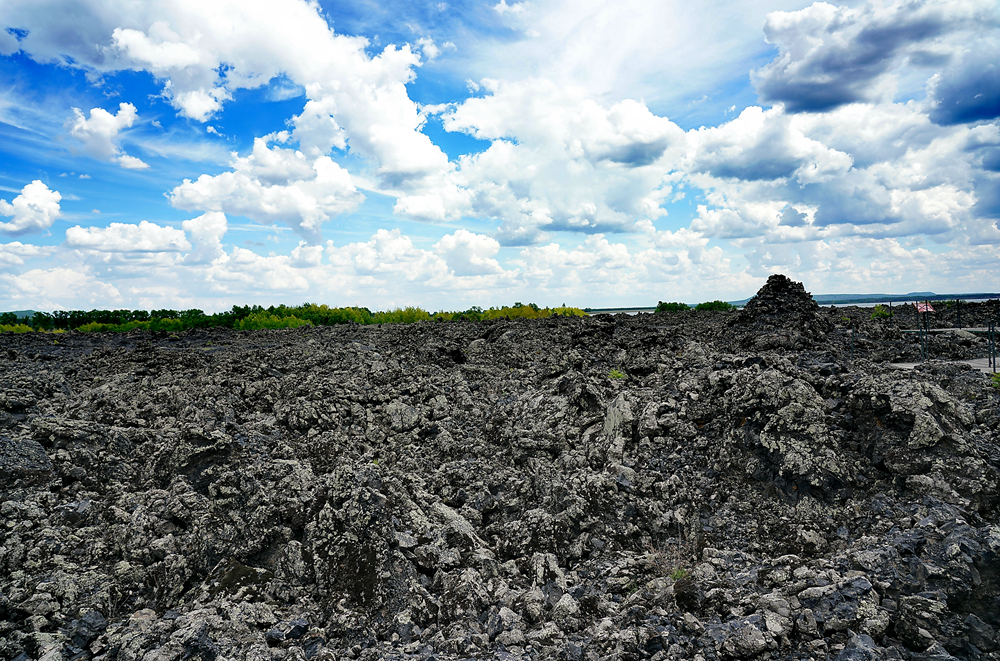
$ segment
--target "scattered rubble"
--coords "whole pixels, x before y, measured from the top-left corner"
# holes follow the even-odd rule
[[[886,370],[885,361],[920,353],[915,338],[857,308],[820,308],[799,283],[774,275],[744,311],[363,327],[355,325],[246,333],[212,329],[165,335],[10,334],[0,337],[0,653],[3,659],[203,659],[697,659],[1000,659],[1000,393],[984,375],[956,362],[931,361],[911,371]],[[985,350],[975,335],[961,357]]]

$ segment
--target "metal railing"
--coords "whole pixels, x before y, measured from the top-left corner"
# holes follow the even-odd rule
[[[988,340],[988,363],[993,373],[997,374],[997,351],[995,333],[995,322],[991,320],[989,323]]]

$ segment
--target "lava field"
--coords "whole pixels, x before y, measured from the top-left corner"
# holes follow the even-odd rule
[[[915,313],[902,307],[892,319],[871,319],[871,309],[819,307],[799,283],[774,275],[743,310],[401,325],[309,327],[283,331],[192,330],[177,334],[0,334],[0,658],[11,660],[460,659],[534,660],[731,659],[1000,659],[1000,390],[989,376],[955,360],[986,356],[986,339],[968,332],[930,337],[931,360],[905,371],[888,364],[920,359]],[[980,326],[999,312],[995,304],[965,304],[962,322]],[[949,311],[941,310],[934,324],[950,325]]]

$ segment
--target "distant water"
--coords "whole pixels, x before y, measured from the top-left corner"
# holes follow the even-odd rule
[[[872,308],[878,305],[889,305],[885,302],[864,302],[860,303],[826,304],[820,303],[821,307],[845,307],[852,306],[866,308]],[[939,306],[943,307],[948,302],[954,302],[954,298],[944,300],[931,300],[929,304],[937,310]],[[892,307],[897,307],[907,305],[912,306],[913,302],[923,302],[923,299],[915,299],[912,301],[892,301]],[[962,303],[980,303],[995,299],[988,299],[984,298],[974,299],[969,299],[961,298]]]
[[[593,309],[589,310],[589,315],[604,314],[621,314],[636,315],[640,313],[653,313],[656,308],[624,308],[620,309]],[[873,308],[878,305],[888,305],[888,301],[872,301],[852,303],[828,303],[817,301],[820,307],[847,307],[851,306],[865,308]],[[915,302],[921,302],[925,299],[915,298],[907,301],[892,300],[892,307],[911,306]],[[959,298],[964,303],[980,303],[999,299],[995,298]],[[940,299],[929,301],[936,310],[949,302],[954,302],[955,299]],[[741,309],[744,303],[737,304]]]

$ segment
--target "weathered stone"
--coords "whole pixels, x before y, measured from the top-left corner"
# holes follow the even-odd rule
[[[26,486],[45,481],[51,478],[53,474],[53,466],[44,449],[38,442],[30,439],[24,439],[16,440],[0,435],[0,488],[8,488],[20,483]]]
[[[41,334],[3,335],[0,418],[5,456],[35,457],[38,472],[0,472],[0,654],[1,658],[240,659],[585,659],[839,658],[845,661],[891,658],[983,658],[996,653],[998,566],[1000,562],[1000,394],[982,375],[940,360],[900,373],[878,362],[919,352],[917,340],[870,318],[870,310],[819,308],[798,284],[777,278],[742,312],[318,328],[253,333],[195,330],[175,335],[66,333],[55,346]],[[948,354],[968,358],[978,345],[954,343]],[[850,324],[857,331],[854,361],[850,360]]]

